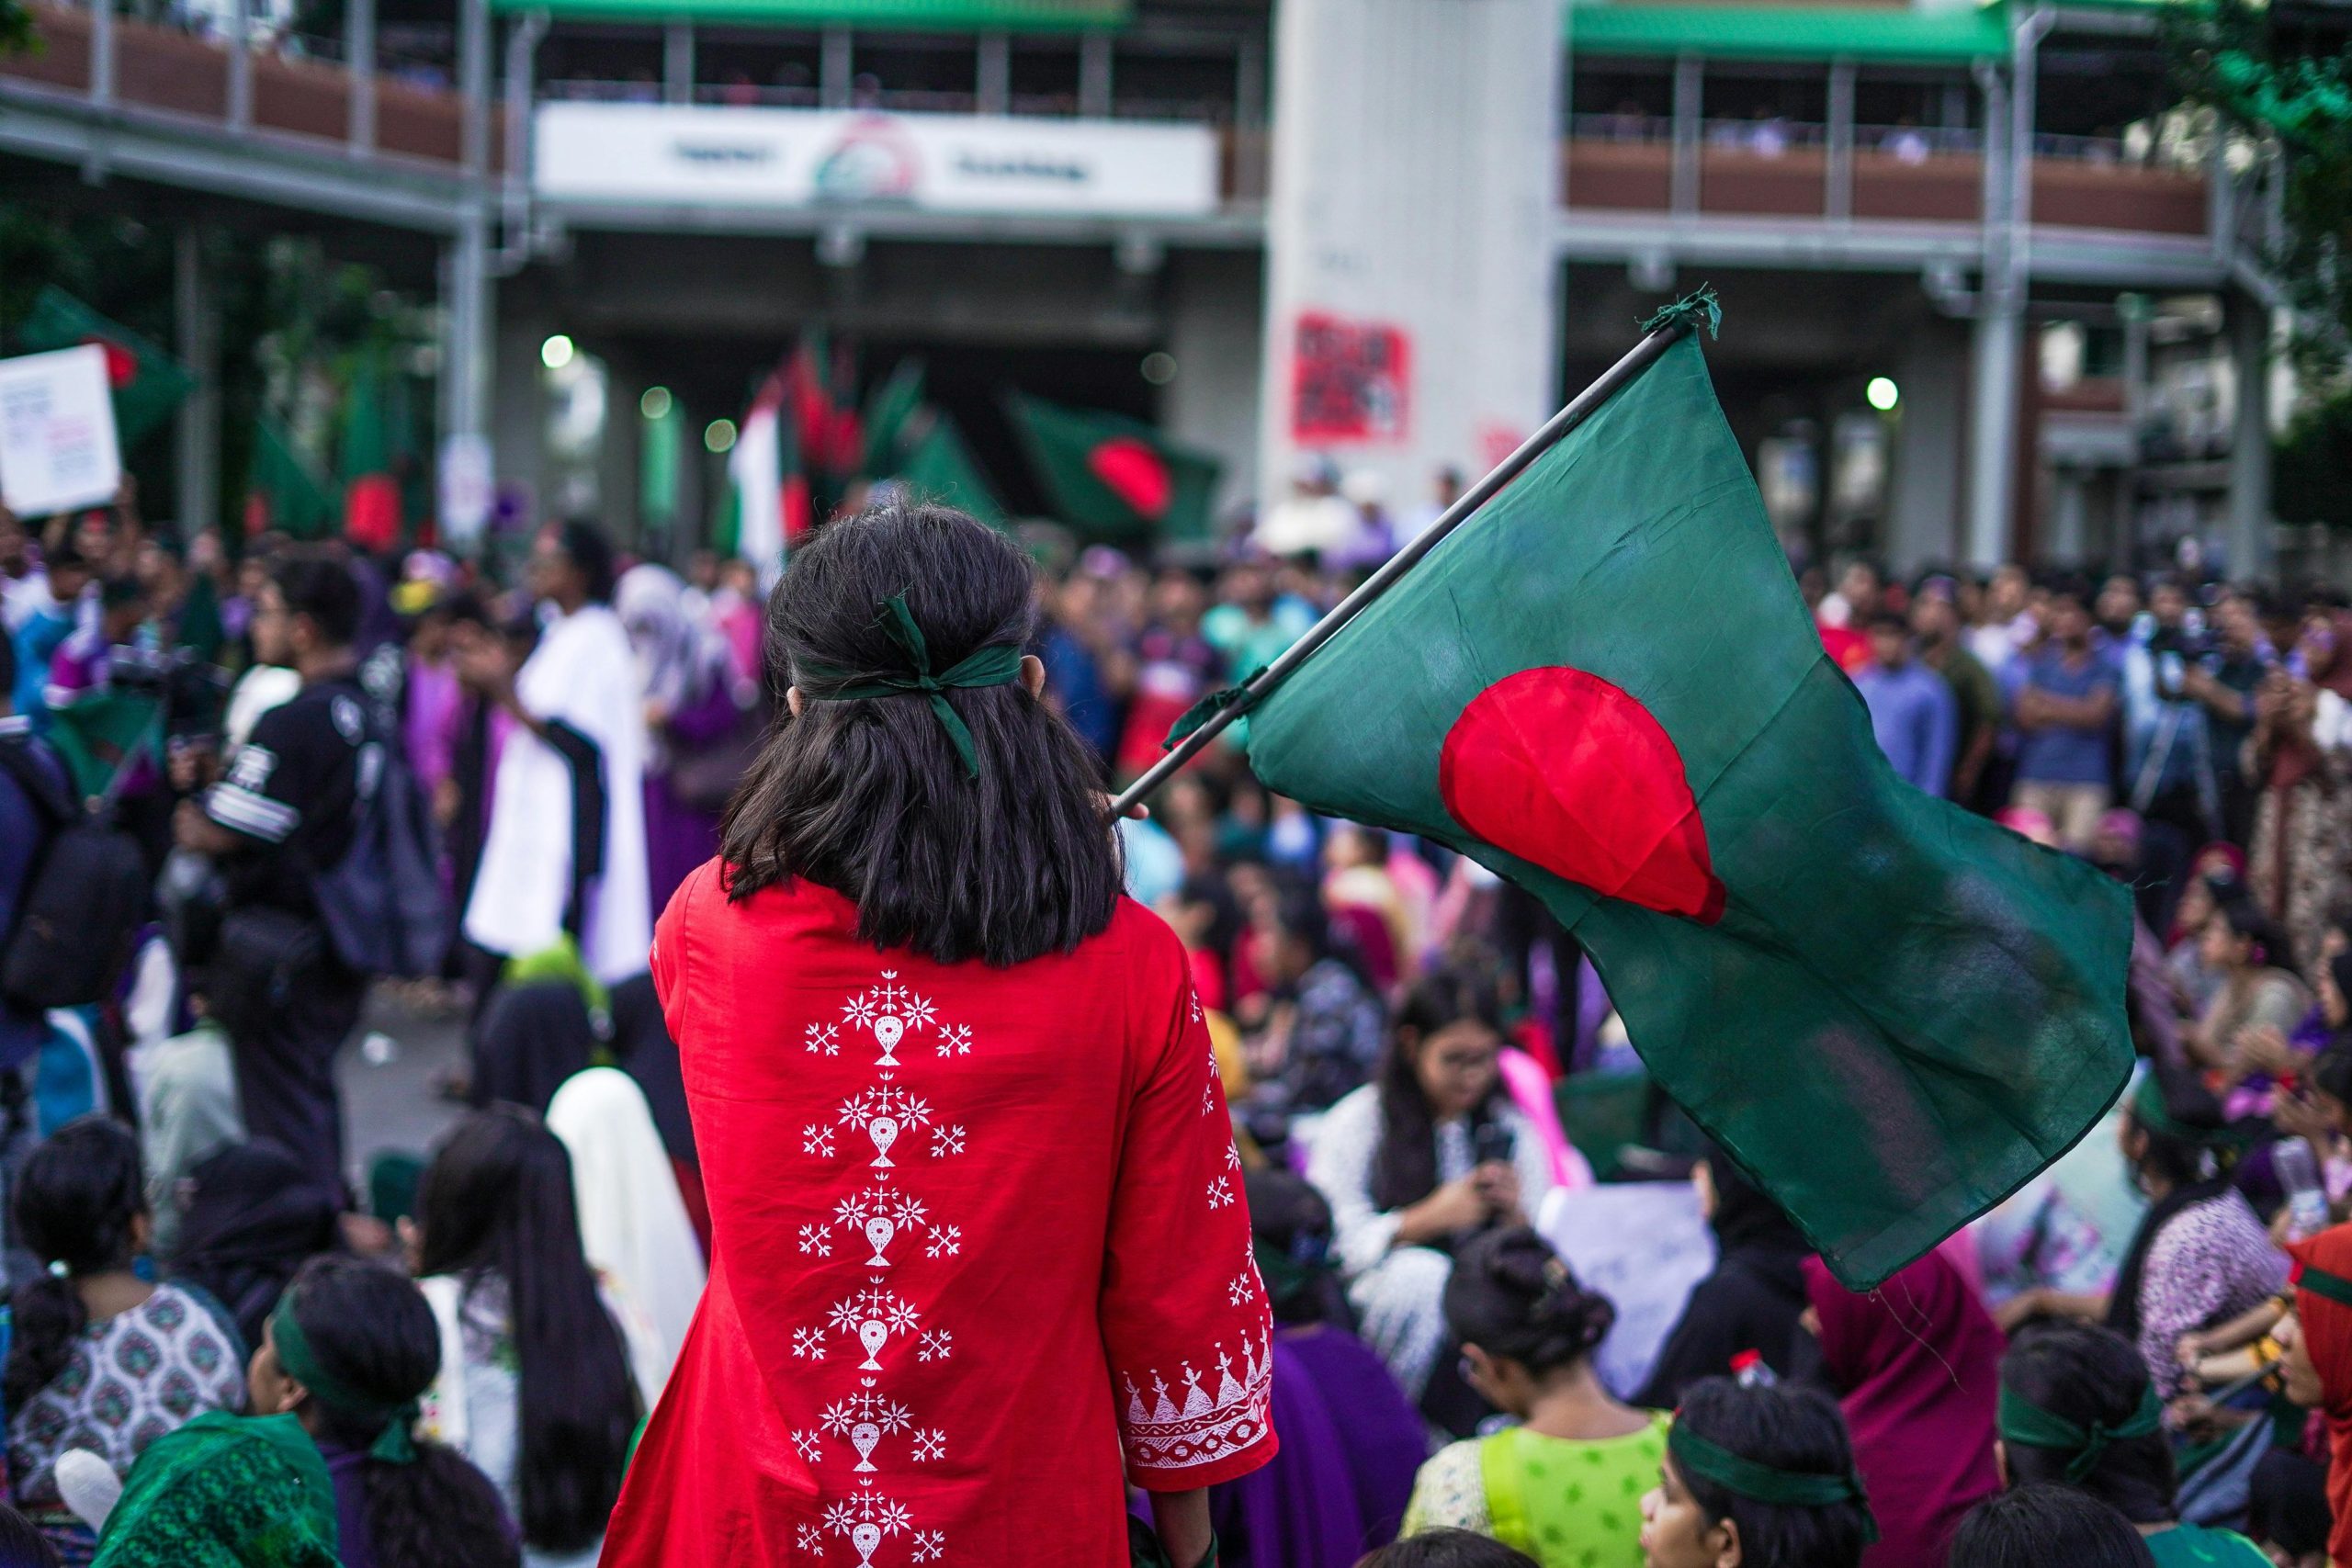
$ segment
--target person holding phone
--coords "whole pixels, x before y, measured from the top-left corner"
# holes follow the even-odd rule
[[[1333,1206],[1338,1257],[1366,1339],[1431,1421],[1465,1434],[1488,1409],[1452,1368],[1442,1302],[1457,1247],[1485,1231],[1524,1223],[1554,1182],[1543,1145],[1504,1091],[1496,1064],[1502,1039],[1494,989],[1480,975],[1440,970],[1424,976],[1407,995],[1373,1082],[1340,1099],[1317,1130],[1306,1175]]]

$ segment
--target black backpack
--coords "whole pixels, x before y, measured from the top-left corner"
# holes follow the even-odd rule
[[[314,875],[311,884],[330,944],[342,964],[356,974],[420,979],[438,976],[452,938],[452,912],[440,878],[437,836],[427,800],[396,744],[385,739],[379,721],[370,716],[368,739],[361,750],[353,840],[342,860]]]
[[[47,825],[47,841],[35,862],[11,927],[0,947],[0,996],[27,1010],[88,1006],[107,1000],[132,957],[150,907],[151,880],[136,838],[114,824],[112,786],[94,810],[85,811],[21,740],[0,741],[0,767],[22,787]]]

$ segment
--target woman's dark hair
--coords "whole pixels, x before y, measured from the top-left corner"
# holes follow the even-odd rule
[[[2348,1105],[2352,1105],[2352,1036],[2339,1036],[2337,1041],[2318,1055],[2309,1068],[2310,1082],[2314,1089]]]
[[[1383,1212],[1404,1208],[1428,1196],[1438,1185],[1435,1120],[1417,1072],[1417,1055],[1437,1032],[1465,1021],[1479,1022],[1499,1036],[1502,1032],[1498,999],[1492,985],[1481,975],[1455,967],[1430,971],[1407,993],[1396,1012],[1389,1043],[1375,1071],[1383,1129],[1372,1159],[1369,1190],[1374,1205]],[[1490,1101],[1471,1111],[1472,1134],[1494,1119]]]
[[[2255,944],[2251,961],[2257,965],[2276,965],[2287,958],[2290,950],[2273,920],[2243,887],[2233,887],[2228,894],[2216,896],[2216,913],[2235,935]]]
[[[1336,1324],[1352,1327],[1352,1321],[1330,1252],[1334,1223],[1329,1204],[1314,1186],[1290,1170],[1271,1167],[1247,1171],[1243,1183],[1251,1224],[1253,1250],[1276,1323],[1287,1325]]]
[[[2154,1568],[2155,1559],[2135,1527],[2111,1506],[2074,1487],[2038,1483],[1997,1495],[1974,1507],[1958,1526],[1948,1557],[1948,1568]]]
[[[169,1261],[169,1278],[202,1289],[228,1311],[245,1346],[258,1346],[267,1316],[303,1262],[337,1246],[340,1192],[311,1180],[301,1163],[270,1139],[254,1139],[220,1148],[194,1166],[182,1184],[182,1211],[175,1252]]]
[[[1676,1425],[1735,1455],[1777,1469],[1810,1473],[1845,1474],[1854,1468],[1849,1438],[1838,1404],[1817,1391],[1793,1384],[1748,1387],[1723,1376],[1699,1380],[1684,1389]],[[1868,1514],[1863,1505],[1850,1501],[1818,1506],[1769,1504],[1737,1495],[1678,1465],[1676,1474],[1712,1527],[1729,1518],[1737,1528],[1743,1568],[1855,1568],[1866,1545]]]
[[[60,1568],[61,1560],[54,1547],[26,1517],[13,1507],[0,1503],[0,1568]]]
[[[1355,1568],[1539,1568],[1533,1559],[1489,1537],[1455,1528],[1423,1531],[1396,1541],[1363,1558]]]
[[[2151,1382],[2145,1361],[2132,1344],[2107,1328],[2076,1323],[2046,1322],[2020,1331],[1999,1364],[2002,1387],[2047,1413],[2086,1427],[2123,1426],[2138,1412]],[[2162,1432],[2111,1440],[2078,1486],[2139,1525],[2164,1524],[2175,1519],[2176,1471],[2169,1443]],[[2064,1474],[2075,1454],[2010,1442],[2005,1447],[2012,1483],[2068,1484]]]
[[[271,562],[271,578],[284,599],[288,615],[309,616],[328,643],[338,648],[349,645],[356,638],[363,614],[360,587],[344,556],[326,546],[292,547],[278,554]]]
[[[582,574],[587,601],[596,604],[608,604],[615,591],[616,577],[615,554],[611,543],[598,525],[583,518],[566,521],[558,529],[558,541],[562,552]]]
[[[734,900],[803,875],[855,901],[858,939],[880,947],[910,947],[933,960],[1008,965],[1075,946],[1109,924],[1123,884],[1122,857],[1104,814],[1094,761],[1066,721],[1016,682],[944,694],[970,733],[979,776],[971,778],[922,694],[808,702],[796,719],[781,696],[809,668],[910,674],[910,657],[886,634],[882,605],[903,594],[937,674],[985,647],[1026,647],[1034,628],[1033,570],[1008,537],[952,508],[887,502],[822,530],[799,548],[767,607],[767,682],[778,699],[771,730],[725,814],[722,852]]]
[[[346,1257],[313,1258],[296,1276],[282,1309],[293,1312],[320,1372],[376,1407],[374,1412],[354,1412],[329,1403],[311,1388],[313,1436],[364,1453],[383,1432],[382,1407],[408,1404],[433,1385],[442,1349],[433,1310],[413,1280],[382,1266]],[[370,1458],[363,1461],[367,1526],[374,1560],[382,1568],[515,1568],[520,1559],[497,1488],[467,1459],[439,1443],[417,1442],[414,1461],[400,1465]]]
[[[2213,1160],[2226,1165],[2228,1151],[2216,1149],[2213,1142],[2227,1124],[2222,1103],[2188,1072],[2152,1060],[2148,1067],[2161,1094],[2166,1117],[2177,1131],[2155,1127],[2137,1112],[2132,1097],[2122,1102],[2133,1123],[2146,1138],[2146,1150],[2138,1163],[2142,1171],[2179,1189],[2208,1179]]]
[[[46,1268],[13,1292],[13,1334],[0,1390],[9,1410],[19,1410],[66,1369],[75,1339],[89,1321],[74,1278],[127,1268],[133,1258],[135,1221],[147,1212],[139,1145],[130,1130],[104,1116],[91,1115],[71,1122],[33,1150],[17,1179],[12,1211],[17,1240]]]
[[[1614,1305],[1606,1296],[1583,1289],[1556,1252],[1530,1227],[1520,1225],[1483,1233],[1459,1249],[1442,1297],[1446,1322],[1454,1337],[1465,1346],[1474,1344],[1492,1357],[1515,1361],[1537,1376],[1589,1358],[1606,1337],[1617,1319]]]
[[[600,1535],[618,1495],[628,1446],[639,1412],[624,1344],[582,1253],[568,1154],[560,1141],[526,1111],[495,1106],[461,1120],[437,1150],[419,1190],[417,1216],[423,1234],[419,1274],[458,1276],[469,1292],[492,1275],[505,1289],[519,1372],[518,1485],[523,1538],[532,1547],[556,1553],[582,1551]]]

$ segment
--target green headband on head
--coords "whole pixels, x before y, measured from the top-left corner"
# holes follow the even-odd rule
[[[876,624],[909,660],[909,671],[859,672],[806,660],[794,671],[794,683],[806,698],[821,701],[849,701],[907,694],[924,694],[970,779],[978,777],[977,752],[969,730],[944,695],[947,689],[988,687],[1011,683],[1018,678],[1023,654],[1019,646],[995,643],[977,649],[943,673],[933,674],[927,644],[901,593],[892,595],[879,606]]]
[[[2079,1483],[2091,1473],[2112,1442],[2149,1437],[2161,1431],[2162,1404],[2152,1383],[2131,1416],[2117,1424],[2083,1426],[2030,1403],[2004,1384],[1997,1394],[1996,1421],[1999,1435],[2007,1443],[2071,1455],[2064,1472],[2067,1483]]]
[[[1878,1528],[1860,1475],[1851,1470],[1842,1474],[1782,1470],[1740,1456],[1690,1432],[1679,1418],[1668,1428],[1668,1448],[1678,1469],[1751,1501],[1781,1506],[1825,1507],[1850,1502],[1862,1508],[1865,1543],[1879,1540]]]
[[[2290,1275],[2292,1289],[2308,1292],[2341,1306],[2352,1309],[2352,1280],[2307,1262],[2297,1261]]]
[[[322,1368],[294,1312],[294,1292],[290,1286],[269,1318],[269,1329],[281,1370],[325,1406],[364,1424],[382,1420],[384,1427],[368,1450],[369,1457],[397,1465],[412,1462],[416,1457],[410,1429],[420,1414],[416,1400],[393,1404],[361,1394]]]
[[[2148,1132],[2205,1148],[2225,1147],[2239,1141],[2235,1134],[2228,1128],[2193,1128],[2174,1119],[2158,1076],[2153,1069],[2145,1073],[2132,1096],[2131,1110],[2133,1118]]]

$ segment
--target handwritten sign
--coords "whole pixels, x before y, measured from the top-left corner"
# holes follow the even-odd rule
[[[109,501],[119,488],[121,466],[103,346],[92,344],[0,360],[0,500],[19,517],[37,517]]]

